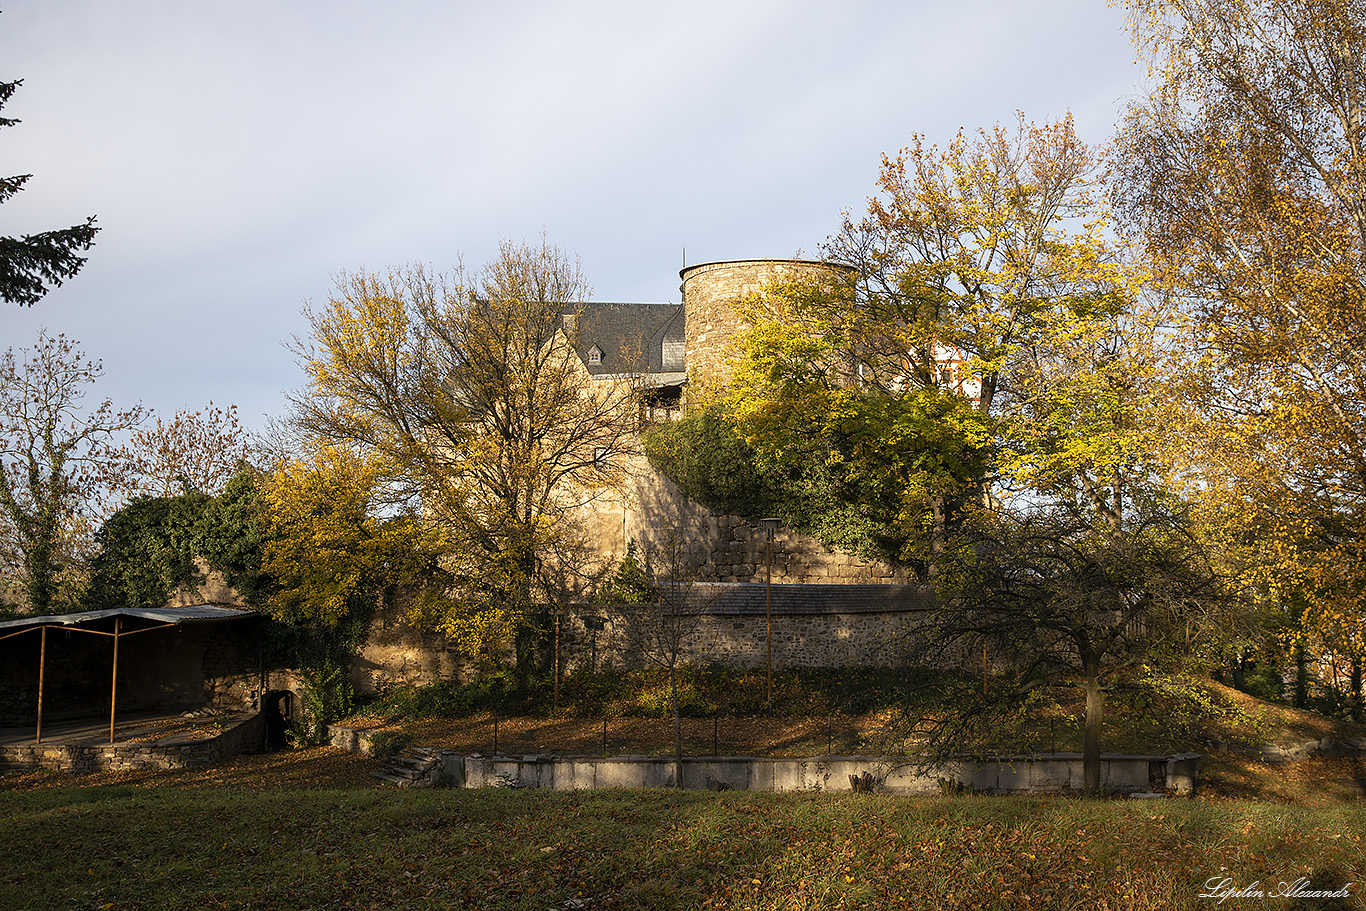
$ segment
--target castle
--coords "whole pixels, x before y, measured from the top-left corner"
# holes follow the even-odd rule
[[[605,453],[604,458],[628,461],[624,488],[588,499],[576,512],[594,558],[606,566],[622,559],[632,541],[645,550],[661,548],[670,534],[683,536],[690,547],[706,556],[695,590],[708,604],[688,636],[684,651],[686,661],[762,666],[767,658],[770,605],[774,666],[841,666],[900,665],[910,661],[903,632],[934,599],[903,570],[831,551],[814,539],[783,527],[776,528],[771,543],[763,524],[737,516],[718,514],[688,499],[639,453]],[[820,275],[850,267],[816,261],[764,259],[705,263],[682,268],[679,304],[594,302],[565,304],[562,326],[592,382],[645,381],[644,417],[653,421],[673,419],[687,399],[689,383],[725,381],[731,343],[746,327],[735,305],[770,282]],[[384,681],[421,683],[460,672],[469,665],[453,643],[392,618],[377,618],[360,658],[361,688]],[[576,605],[562,620],[559,641],[563,668],[635,664],[631,610],[609,605]]]
[[[900,665],[913,662],[904,633],[933,602],[933,594],[897,569],[829,551],[816,540],[780,527],[769,538],[769,529],[740,517],[714,513],[687,498],[639,454],[603,454],[631,460],[624,488],[584,504],[578,517],[601,564],[619,561],[633,540],[644,548],[659,547],[670,533],[678,532],[708,556],[697,586],[707,605],[687,634],[682,657],[687,662],[763,666],[771,652],[774,667]],[[646,418],[663,421],[677,415],[691,381],[725,381],[730,342],[745,328],[734,304],[772,281],[826,273],[846,267],[813,261],[764,259],[699,264],[682,269],[681,302],[673,304],[589,303],[566,305],[563,326],[591,382],[647,381]],[[120,704],[131,710],[173,704],[237,707],[264,692],[269,699],[303,692],[296,674],[288,669],[267,672],[229,630],[209,623],[136,636],[125,646],[123,688]],[[470,657],[444,635],[414,625],[400,608],[379,610],[351,671],[361,692],[395,684],[425,684],[471,671]],[[640,617],[627,606],[584,603],[561,615],[556,643],[562,669],[639,664],[641,655],[632,630]],[[42,677],[42,659],[31,634],[21,648],[7,635],[0,669],[0,719],[29,723]],[[53,655],[63,671],[59,704],[75,712],[102,686],[103,636]],[[231,609],[198,607],[205,602],[242,603],[212,571],[197,592],[181,592],[168,608],[236,615]],[[97,612],[80,616],[85,624],[116,623]]]
[[[725,382],[732,342],[746,327],[735,305],[770,282],[845,271],[851,267],[819,261],[764,259],[711,262],[682,268],[679,304],[582,303],[566,309],[565,318],[573,332],[575,348],[589,375],[599,382],[616,381],[628,372],[648,383],[647,417],[664,421],[677,414],[690,382]],[[689,541],[710,555],[703,578],[716,582],[767,582],[767,531],[738,517],[715,514],[684,497],[670,481],[655,471],[641,455],[609,456],[629,460],[627,489],[614,496],[593,499],[580,516],[591,543],[603,559],[621,559],[632,540],[644,547],[658,546],[670,531],[686,532]],[[772,549],[772,582],[782,584],[905,584],[911,580],[903,571],[828,551],[814,539],[779,528]]]

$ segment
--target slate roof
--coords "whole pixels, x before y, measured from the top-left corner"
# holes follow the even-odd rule
[[[627,373],[660,375],[685,372],[683,358],[684,324],[682,304],[619,303],[614,302],[583,302],[565,305],[562,314],[577,316],[575,348],[589,373],[595,376]],[[589,351],[595,346],[602,352],[600,364],[590,364]]]

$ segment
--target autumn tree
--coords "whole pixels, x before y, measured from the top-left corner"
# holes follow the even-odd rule
[[[216,495],[222,492],[230,480],[252,459],[252,444],[238,417],[237,406],[218,407],[211,401],[205,408],[195,411],[179,410],[166,422],[160,417],[133,430],[124,449],[125,468],[131,487],[131,494],[136,496],[167,497],[193,492]]]
[[[97,229],[93,215],[84,224],[20,237],[0,236],[0,299],[23,306],[31,306],[52,288],[75,275],[85,263],[85,258],[77,253],[91,248]],[[0,204],[6,201],[22,190],[32,174],[0,178]],[[23,81],[0,82],[0,108],[7,102]],[[11,126],[19,122],[15,119],[0,117],[0,127]]]
[[[65,574],[77,564],[118,479],[110,476],[114,436],[138,424],[142,415],[140,407],[119,411],[107,399],[88,411],[81,407],[89,387],[102,375],[102,365],[85,357],[77,343],[63,335],[50,336],[43,330],[32,349],[8,349],[0,361],[0,540],[6,548],[6,574],[21,581],[27,611],[48,614],[66,605],[61,584]]]
[[[289,640],[283,657],[300,668],[306,689],[303,711],[312,736],[321,736],[322,725],[348,713],[352,702],[348,661],[365,641],[374,611],[382,604],[418,614],[444,603],[449,578],[440,566],[432,535],[415,514],[394,511],[384,506],[383,471],[377,459],[340,446],[321,445],[307,458],[284,461],[259,480],[260,572],[269,581],[260,605],[282,625],[282,637]]]
[[[862,218],[850,217],[824,251],[828,259],[854,267],[852,273],[833,269],[825,279],[775,284],[747,303],[750,324],[720,415],[754,455],[755,474],[785,493],[771,499],[787,504],[795,527],[843,548],[910,566],[923,577],[931,576],[959,515],[976,504],[990,505],[1009,481],[998,457],[1020,433],[1018,425],[1038,403],[1036,379],[1056,350],[1127,304],[1137,283],[1132,272],[1115,262],[1106,245],[1104,211],[1093,195],[1097,158],[1076,136],[1069,118],[1036,127],[1021,119],[1016,126],[960,135],[943,151],[918,138],[897,157],[883,159],[877,195]],[[673,442],[655,460],[687,465],[690,457]]]
[[[296,425],[313,439],[354,448],[381,467],[381,488],[392,503],[420,509],[425,521],[439,533],[447,567],[457,580],[458,599],[435,621],[444,630],[474,648],[487,632],[525,627],[533,613],[539,562],[569,526],[574,508],[618,484],[624,476],[622,455],[633,451],[638,392],[629,381],[593,383],[573,350],[573,321],[564,318],[590,291],[578,265],[543,239],[536,244],[501,242],[498,256],[480,271],[434,275],[419,267],[386,275],[363,273],[341,276],[335,295],[321,308],[307,311],[313,334],[297,346],[311,385],[294,399]],[[519,664],[529,671],[532,642],[519,646]]]
[[[1299,605],[1305,635],[1348,652],[1359,669],[1366,623],[1366,292],[1362,258],[1366,248],[1366,127],[1362,113],[1366,97],[1366,29],[1359,4],[1334,0],[1212,3],[1201,0],[1132,0],[1128,4],[1137,43],[1150,60],[1159,83],[1152,93],[1132,106],[1119,140],[1115,194],[1129,225],[1143,241],[1156,278],[1193,319],[1182,412],[1172,414],[1191,451],[1189,473],[1210,513],[1232,527],[1227,539],[1242,546],[1247,583],[1279,605]]]
[[[1174,337],[1185,329],[1180,315],[1143,296],[1115,293],[1069,319],[1012,372],[1013,407],[999,418],[993,462],[1001,502],[968,512],[950,537],[937,582],[938,601],[914,636],[926,657],[952,664],[982,656],[985,679],[949,675],[930,710],[916,719],[928,756],[941,758],[999,737],[1041,711],[1059,711],[1079,691],[1085,702],[1083,733],[1084,790],[1093,794],[1100,788],[1101,735],[1107,698],[1123,691],[1162,692],[1167,698],[1199,698],[1182,675],[1218,665],[1230,643],[1247,635],[1253,624],[1222,567],[1208,556],[1185,505],[1169,485],[1170,464],[1164,433],[1172,387],[1168,373]]]
[[[1064,507],[977,514],[943,561],[939,603],[913,635],[927,660],[963,667],[980,657],[984,675],[946,675],[935,680],[935,697],[926,712],[911,717],[926,761],[942,761],[969,749],[997,748],[1040,708],[1070,703],[1065,694],[1079,690],[1086,700],[1083,733],[1083,790],[1094,796],[1101,787],[1102,726],[1107,693],[1155,687],[1160,673],[1202,668],[1198,660],[1212,630],[1227,620],[1234,598],[1178,515],[1135,509],[1118,526]]]

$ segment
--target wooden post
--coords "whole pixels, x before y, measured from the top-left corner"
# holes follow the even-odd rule
[[[561,620],[562,614],[558,604],[555,612],[554,641],[554,672],[553,695],[553,707],[558,711],[560,698],[561,668]]]
[[[44,624],[41,629],[40,662],[37,702],[37,724],[35,742],[41,744],[41,735],[45,673],[46,633],[48,626]]]
[[[766,529],[766,670],[767,692],[767,710],[771,715],[773,706],[772,665],[772,622],[771,599],[771,566],[772,546],[774,535],[774,530],[771,526]]]
[[[109,736],[109,742],[114,744],[115,722],[116,694],[118,663],[119,640],[121,625],[121,617],[115,617],[113,664],[111,683],[110,719]]]

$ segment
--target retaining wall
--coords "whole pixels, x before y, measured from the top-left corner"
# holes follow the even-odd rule
[[[692,789],[778,791],[853,791],[855,779],[871,776],[872,791],[911,795],[934,795],[960,789],[995,794],[1068,793],[1082,791],[1083,763],[1080,754],[1055,754],[1038,756],[967,759],[924,772],[912,759],[870,756],[829,756],[794,759],[746,757],[686,757],[681,764],[682,787]],[[544,756],[514,757],[447,754],[443,759],[443,774],[452,784],[465,787],[508,786],[562,790],[613,788],[674,787],[679,765],[671,759],[651,757],[577,758]],[[1102,757],[1101,789],[1120,794],[1168,792],[1185,795],[1193,792],[1198,771],[1199,755],[1187,754],[1179,756],[1109,755]]]
[[[265,734],[265,719],[261,713],[253,713],[220,734],[207,738],[169,737],[153,741],[106,744],[32,743],[0,746],[0,769],[46,768],[59,771],[90,772],[98,770],[173,769],[206,767],[230,756],[262,750]]]
[[[681,763],[682,787],[692,789],[778,791],[853,791],[853,779],[871,775],[872,791],[911,795],[934,795],[962,790],[996,794],[1079,793],[1083,786],[1083,756],[1077,752],[1023,756],[967,758],[929,770],[920,769],[913,757],[859,756],[821,756],[802,758],[774,758],[739,756],[685,757]],[[455,787],[531,787],[557,790],[674,787],[680,764],[667,757],[628,756],[595,758],[540,754],[523,756],[443,753],[438,782]],[[1116,794],[1194,794],[1201,756],[1189,753],[1171,756],[1110,754],[1102,755],[1101,789]],[[328,729],[332,745],[360,753],[372,753],[370,739],[378,734],[335,725]]]

